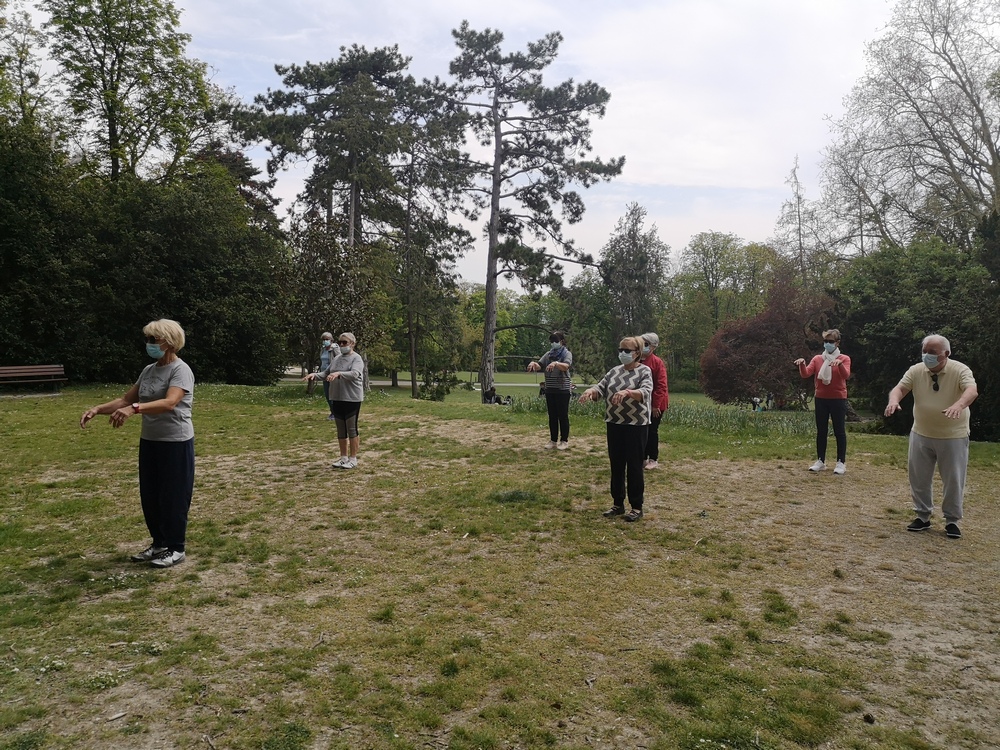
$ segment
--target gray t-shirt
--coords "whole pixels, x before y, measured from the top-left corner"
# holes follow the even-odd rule
[[[145,403],[165,398],[170,387],[178,387],[184,390],[184,395],[172,411],[155,415],[141,414],[142,418],[141,438],[153,441],[178,442],[188,440],[194,437],[193,425],[191,418],[195,380],[191,368],[182,360],[178,358],[166,365],[160,367],[155,363],[148,365],[142,372],[136,382],[139,389],[139,403]]]

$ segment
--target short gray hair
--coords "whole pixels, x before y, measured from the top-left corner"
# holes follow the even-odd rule
[[[922,339],[921,346],[922,350],[926,344],[931,341],[938,341],[943,345],[945,352],[951,354],[951,348],[949,340],[941,334],[929,334]]]
[[[353,333],[349,332],[342,332],[338,338],[342,339],[346,339],[350,341],[352,346],[356,345],[356,339]]]

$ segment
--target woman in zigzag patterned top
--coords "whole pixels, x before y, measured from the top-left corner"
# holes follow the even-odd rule
[[[623,515],[625,521],[634,522],[642,518],[643,512],[644,478],[643,467],[648,429],[651,419],[651,400],[653,380],[650,368],[640,362],[644,342],[638,337],[625,337],[619,344],[618,354],[621,365],[613,367],[598,384],[585,391],[579,399],[581,403],[602,398],[606,400],[605,416],[611,473],[610,489],[613,501],[613,507],[603,513],[606,518]],[[627,495],[631,509],[626,515],[624,504]]]

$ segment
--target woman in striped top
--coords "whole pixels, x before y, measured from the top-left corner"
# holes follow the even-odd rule
[[[634,522],[642,518],[643,512],[644,478],[643,467],[648,428],[651,421],[651,401],[653,382],[651,369],[640,362],[644,342],[638,337],[625,337],[619,344],[618,354],[621,364],[612,368],[598,384],[585,391],[579,399],[581,403],[602,398],[606,401],[605,417],[611,473],[610,489],[613,501],[613,507],[603,513],[606,518],[623,515],[625,521]],[[626,495],[632,508],[626,515],[624,507]]]

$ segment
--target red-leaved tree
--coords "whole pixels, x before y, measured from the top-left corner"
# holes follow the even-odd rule
[[[828,296],[803,290],[788,275],[777,278],[771,290],[767,308],[755,317],[728,323],[719,329],[702,355],[700,362],[700,383],[704,393],[718,403],[749,403],[755,396],[763,401],[769,393],[773,395],[776,408],[789,408],[804,404],[812,393],[812,382],[801,378],[793,362],[800,357],[809,358],[821,348],[821,332],[829,326],[834,303]]]

